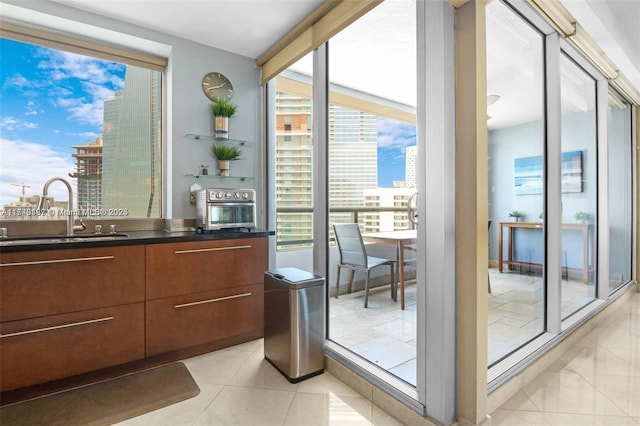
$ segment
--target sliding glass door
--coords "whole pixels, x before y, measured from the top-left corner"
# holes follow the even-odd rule
[[[597,156],[596,93],[596,80],[570,58],[563,54],[560,59],[561,97],[561,200],[562,205],[561,234],[561,254],[562,266],[561,303],[562,319],[566,318],[594,300],[596,296],[596,265],[597,207],[598,194],[597,189]]]
[[[613,292],[622,285],[630,281],[632,277],[632,217],[633,187],[632,160],[631,105],[614,90],[610,88],[608,100],[607,129],[608,143],[608,190],[609,246],[609,291]]]
[[[329,338],[376,366],[415,386],[416,382],[416,334],[415,225],[410,221],[408,207],[413,195],[418,191],[416,177],[417,168],[415,111],[416,99],[416,7],[414,1],[388,1],[381,4],[328,41],[329,108],[328,115],[329,217],[330,245],[329,264],[330,272]],[[349,259],[349,241],[333,233],[335,224],[355,224],[363,244],[355,245],[363,259],[370,258],[367,265]],[[406,231],[411,234],[402,246],[404,260],[400,264],[397,236]],[[375,267],[376,262],[392,262],[391,268],[386,263]]]
[[[492,365],[544,332],[545,302],[545,262],[544,219],[546,177],[545,166],[544,43],[543,36],[502,2],[495,1],[487,4],[487,109],[489,181],[489,249],[490,259],[489,280],[488,364]]]

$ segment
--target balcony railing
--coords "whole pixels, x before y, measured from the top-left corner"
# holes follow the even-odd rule
[[[380,213],[402,213],[407,216],[406,223],[406,227],[396,229],[414,229],[415,225],[410,221],[406,206],[385,207],[375,206],[348,206],[344,207],[331,207],[329,211],[330,217],[334,214],[342,214],[346,213],[350,215],[340,221],[348,221],[354,223],[367,223],[364,215],[368,215]],[[313,242],[312,235],[306,239],[280,240],[278,234],[276,234],[277,240],[277,249],[296,248],[310,247]],[[278,207],[276,210],[276,215],[285,214],[306,213],[310,214],[314,212],[312,207]],[[370,221],[368,222],[374,229],[367,229],[367,232],[374,232],[379,231],[380,221],[379,219],[374,222]],[[397,215],[389,219],[392,220],[395,228],[398,219]],[[329,241],[334,242],[332,234]],[[286,238],[286,234],[281,236]],[[277,226],[281,225],[277,222]]]

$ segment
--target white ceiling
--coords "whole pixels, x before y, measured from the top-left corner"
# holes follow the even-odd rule
[[[48,0],[165,33],[256,59],[322,4],[324,0],[140,0]]]
[[[324,0],[110,0],[48,0],[61,4],[106,16],[253,58],[257,58],[320,5]],[[562,2],[636,86],[640,88],[640,0],[562,0]]]

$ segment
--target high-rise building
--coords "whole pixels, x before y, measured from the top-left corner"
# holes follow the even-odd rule
[[[279,212],[277,216],[277,235],[279,248],[283,250],[296,248],[310,244],[312,237],[312,132],[311,98],[290,93],[278,92],[276,98],[276,195]],[[295,209],[304,211],[290,211]]]
[[[161,99],[160,95],[161,73],[128,65],[126,73],[124,91],[116,93],[114,97],[105,101],[104,109],[102,183],[102,201],[104,207],[127,209],[129,217],[159,217],[161,213],[161,123]]]
[[[77,179],[77,205],[79,210],[96,209],[102,208],[102,191],[101,187],[102,183],[102,169],[103,147],[103,141],[100,135],[94,142],[88,141],[86,145],[76,145],[71,147],[77,151],[72,155],[76,160],[76,169],[74,173],[68,175]]]
[[[311,98],[289,92],[279,91],[276,96],[276,193],[278,209],[277,226],[278,244],[280,250],[293,249],[310,243],[312,239],[312,131]],[[333,105],[329,108],[329,166],[330,172],[329,193],[332,207],[341,207],[364,206],[363,189],[377,188],[377,134],[376,117],[371,114]],[[331,221],[351,221],[351,213],[332,213]],[[306,210],[296,212],[295,209]]]
[[[409,215],[407,209],[408,200],[415,192],[415,188],[401,187],[395,187],[393,188],[381,188],[369,189],[364,191],[365,205],[368,207],[380,208],[380,211],[371,212],[367,212],[364,216],[361,222],[365,232],[381,232],[411,229],[413,227],[409,220]],[[386,207],[390,211],[384,211]],[[394,210],[389,209],[394,207]]]
[[[329,111],[329,195],[331,208],[342,207],[364,206],[364,190],[378,187],[377,120],[375,115],[331,104]],[[353,220],[351,213],[340,213],[336,212],[330,214],[330,221],[335,222],[349,222]]]

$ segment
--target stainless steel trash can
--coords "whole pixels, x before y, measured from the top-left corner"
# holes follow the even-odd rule
[[[292,384],[324,372],[324,337],[325,309],[324,278],[296,268],[280,268],[264,272],[264,355]]]

